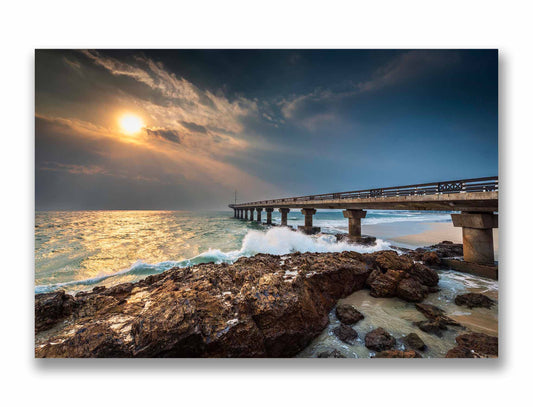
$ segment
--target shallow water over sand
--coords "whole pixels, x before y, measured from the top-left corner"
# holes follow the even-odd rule
[[[482,293],[497,301],[498,297],[498,282],[453,271],[447,271],[441,270],[439,285],[441,292],[430,294],[424,302],[442,308],[446,314],[464,326],[464,328],[450,326],[440,337],[422,331],[412,323],[426,319],[420,312],[416,310],[415,305],[396,298],[373,298],[366,289],[358,291],[338,302],[338,304],[346,303],[354,306],[366,317],[353,326],[359,336],[354,345],[347,344],[339,340],[332,331],[340,323],[335,315],[335,310],[331,311],[329,316],[330,324],[305,350],[300,353],[298,357],[315,357],[322,352],[336,349],[341,352],[344,356],[354,358],[367,358],[376,354],[364,346],[364,338],[367,333],[376,328],[382,327],[396,338],[396,349],[404,349],[404,345],[400,339],[411,332],[417,333],[427,346],[427,350],[419,353],[424,357],[429,358],[444,357],[449,349],[455,346],[455,337],[468,330],[485,333],[494,336],[498,335],[498,305],[496,304],[490,309],[480,308],[470,309],[455,305],[454,300],[456,295],[471,292]]]

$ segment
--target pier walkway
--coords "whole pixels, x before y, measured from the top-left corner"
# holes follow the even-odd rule
[[[493,236],[492,229],[498,227],[498,177],[487,177],[393,187],[380,188],[285,198],[233,204],[228,205],[234,210],[234,218],[261,222],[262,212],[266,212],[266,224],[272,224],[272,212],[277,208],[281,214],[281,226],[287,226],[287,215],[291,209],[300,209],[305,218],[305,225],[298,228],[305,233],[312,234],[320,232],[320,228],[313,226],[313,216],[317,209],[342,209],[344,217],[348,219],[349,236],[356,240],[361,237],[361,219],[367,215],[365,209],[435,211],[448,211],[459,212],[451,215],[454,226],[462,227],[463,237],[464,261],[489,265],[494,264]]]

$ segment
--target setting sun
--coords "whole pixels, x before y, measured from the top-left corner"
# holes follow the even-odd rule
[[[120,125],[123,131],[128,134],[133,134],[138,132],[142,129],[144,125],[141,119],[138,117],[134,115],[128,114],[129,115],[125,115],[120,118]]]

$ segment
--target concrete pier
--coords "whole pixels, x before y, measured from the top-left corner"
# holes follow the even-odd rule
[[[361,238],[361,219],[366,217],[367,212],[362,210],[352,209],[348,209],[343,211],[344,217],[349,219],[349,236],[355,238]]]
[[[258,207],[260,208],[256,208],[257,213],[257,217],[256,219],[258,223],[261,223],[261,213],[263,209],[263,208]]]
[[[305,208],[301,210],[301,212],[305,217],[305,224],[304,226],[300,226],[297,228],[307,234],[315,234],[320,232],[320,228],[318,227],[313,227],[313,215],[316,214],[316,209],[309,208]]]
[[[487,265],[494,265],[493,228],[498,228],[498,215],[491,213],[482,213],[463,212],[460,214],[452,214],[453,225],[457,227],[462,227],[463,241],[463,255],[465,261],[475,263]]]
[[[268,225],[272,225],[272,213],[274,210],[274,208],[265,208],[265,210],[267,214],[266,224]]]
[[[244,220],[248,220],[249,219],[248,216],[248,210],[246,207],[244,210]]]
[[[279,211],[281,214],[281,226],[287,226],[287,216],[290,211],[290,209],[288,208],[280,208]]]

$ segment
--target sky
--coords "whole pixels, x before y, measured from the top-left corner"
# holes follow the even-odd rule
[[[498,175],[498,55],[497,50],[35,50],[35,197],[37,210],[150,209],[203,210],[225,210],[237,191],[237,202]]]

